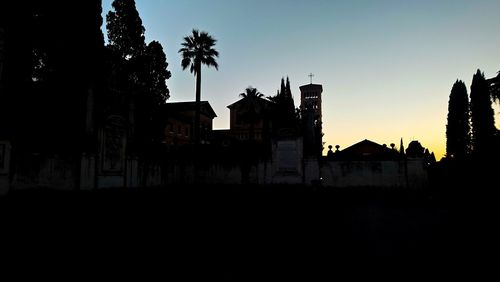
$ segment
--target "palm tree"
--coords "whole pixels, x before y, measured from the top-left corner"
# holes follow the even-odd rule
[[[240,97],[251,100],[252,101],[257,101],[258,98],[260,98],[264,97],[264,94],[260,93],[257,89],[252,87],[253,86],[250,86],[245,89],[245,92],[240,94]]]
[[[262,108],[262,104],[260,101],[265,95],[261,93],[255,88],[250,86],[246,88],[245,92],[240,94],[244,101],[243,105],[244,118],[249,124],[249,137],[252,142],[254,139],[254,126],[256,122],[262,114],[263,110]]]
[[[205,65],[209,67],[212,66],[218,70],[218,65],[215,59],[220,54],[213,47],[215,46],[216,40],[206,32],[193,29],[192,31],[192,35],[184,37],[184,41],[181,45],[183,46],[178,52],[182,54],[182,58],[181,65],[184,70],[190,66],[190,72],[196,76],[196,91],[195,114],[194,132],[195,144],[200,144],[200,111],[201,89],[201,66]]]

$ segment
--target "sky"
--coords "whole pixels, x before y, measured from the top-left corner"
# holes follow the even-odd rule
[[[299,86],[309,83],[309,74],[314,73],[313,83],[323,84],[323,126],[325,147],[338,144],[342,149],[365,139],[388,145],[394,142],[398,148],[402,137],[406,148],[410,141],[417,140],[425,147],[434,152],[439,160],[445,152],[448,100],[452,85],[458,79],[464,80],[469,90],[473,75],[478,68],[490,79],[500,70],[500,1],[496,0],[354,0],[350,1],[322,0],[136,0],[136,5],[145,28],[146,42],[157,40],[163,45],[172,76],[167,82],[171,97],[168,102],[191,101],[195,99],[195,78],[188,70],[182,71],[179,50],[184,36],[189,35],[194,28],[207,32],[217,40],[216,47],[220,54],[218,61],[219,70],[203,67],[202,72],[202,100],[208,100],[218,116],[214,121],[214,129],[229,128],[229,105],[238,100],[240,94],[251,85],[267,96],[276,95],[282,77],[289,77],[296,106],[300,104]],[[103,17],[111,8],[111,0],[103,0]],[[498,128],[500,118],[499,107],[495,104],[494,109]]]

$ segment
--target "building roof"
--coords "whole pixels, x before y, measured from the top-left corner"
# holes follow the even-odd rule
[[[399,157],[399,153],[397,151],[369,140],[365,139],[345,149],[335,153],[335,158],[341,160],[381,160],[394,159]]]
[[[227,108],[232,109],[242,104],[245,99],[246,98],[241,98],[241,99],[227,106]],[[270,105],[274,103],[266,99],[259,97],[257,101],[258,101],[265,105]]]
[[[406,150],[406,154],[410,157],[420,157],[424,155],[425,149],[418,141],[415,140],[410,142],[407,149]]]
[[[195,111],[195,106],[196,102],[192,101],[188,101],[190,102],[177,102],[167,103],[162,106],[164,110],[168,113],[174,113],[190,111]],[[216,113],[215,112],[211,106],[208,101],[201,101],[200,104],[200,109],[201,113],[213,119],[213,118],[217,117]]]
[[[323,90],[322,85],[320,84],[307,84],[305,85],[299,87],[299,88],[301,92],[304,91],[318,91],[318,90],[322,92]]]

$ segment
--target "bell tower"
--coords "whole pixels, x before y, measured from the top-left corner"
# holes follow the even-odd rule
[[[305,140],[305,147],[306,153],[321,156],[323,150],[322,135],[322,95],[323,89],[321,84],[313,84],[312,79],[313,75],[309,74],[311,79],[310,84],[304,85],[299,87],[301,94],[301,104],[300,108],[302,112],[305,123],[305,137],[309,140]]]

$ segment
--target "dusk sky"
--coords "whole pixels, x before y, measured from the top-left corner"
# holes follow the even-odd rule
[[[202,68],[202,100],[208,100],[218,116],[214,121],[214,128],[229,128],[229,110],[225,107],[240,99],[238,95],[251,85],[267,96],[276,94],[282,77],[289,76],[296,106],[300,104],[299,86],[309,83],[308,73],[314,73],[313,83],[323,84],[323,128],[326,154],[328,145],[340,145],[342,149],[366,138],[381,144],[399,143],[402,137],[406,146],[411,140],[418,140],[440,159],[445,151],[445,131],[449,93],[456,78],[464,80],[469,90],[473,75],[479,67],[489,79],[500,70],[500,1],[496,0],[397,0],[362,1],[308,0],[251,0],[247,1],[227,0],[135,0],[146,31],[146,42],[157,40],[163,45],[172,76],[167,82],[171,95],[169,102],[192,101],[195,97],[195,78],[189,71],[182,71],[178,51],[183,38],[194,28],[206,31],[218,40],[216,48],[220,53],[219,70]],[[103,17],[111,8],[111,0],[103,0]],[[498,128],[499,106],[494,106]]]

